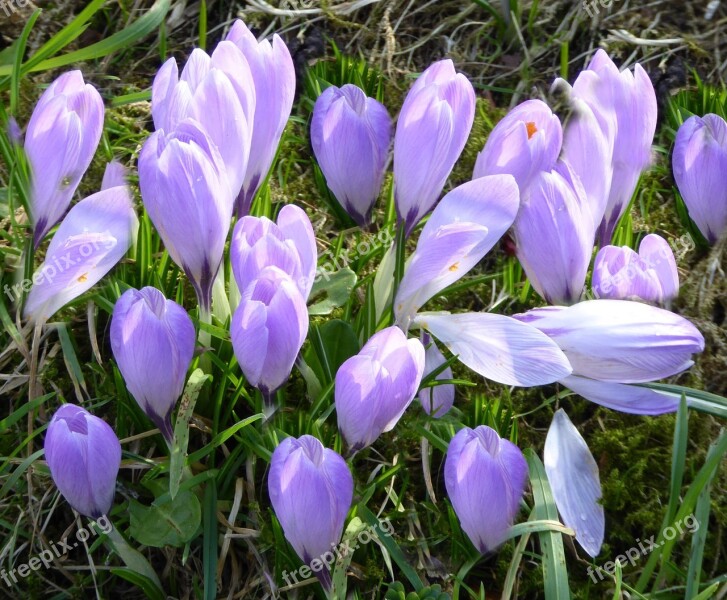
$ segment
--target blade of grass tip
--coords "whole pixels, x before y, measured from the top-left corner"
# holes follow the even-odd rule
[[[670,490],[670,494],[666,512],[659,531],[663,531],[671,523],[681,497],[680,493],[682,487],[688,437],[688,414],[685,395],[682,396],[676,417],[673,441]],[[661,553],[661,548],[657,547],[650,556],[647,565],[636,586],[639,591],[644,591],[647,581],[656,565],[656,561]]]
[[[217,492],[215,479],[209,481],[205,487],[203,507],[203,563],[204,585],[204,600],[215,600],[217,592],[216,573],[218,548],[217,539],[217,519],[216,515],[217,507]]]
[[[683,498],[682,504],[676,514],[672,523],[680,527],[685,520],[691,516],[700,493],[712,476],[714,471],[719,467],[720,463],[727,451],[727,434],[723,429],[715,446],[714,452],[709,455],[694,479]],[[661,567],[656,580],[655,588],[665,575],[672,549],[680,536],[674,535],[670,540],[666,539],[663,530],[658,534],[657,545],[660,551],[652,553],[642,575],[637,584],[637,590],[641,586],[645,588],[658,562],[661,561]]]
[[[10,112],[13,116],[17,115],[17,108],[19,101],[20,81],[22,77],[21,71],[21,67],[26,48],[29,35],[37,19],[41,13],[41,9],[36,9],[28,20],[23,29],[17,43],[11,76],[11,85]]]
[[[720,582],[715,582],[710,586],[696,596],[694,596],[693,600],[708,600],[714,596],[718,590],[720,586]]]
[[[711,475],[698,497],[694,513],[694,517],[699,526],[693,533],[685,598],[687,600],[697,596],[701,577],[702,566],[704,549],[708,532],[708,526],[711,508],[711,493],[712,481],[716,473],[716,469]],[[711,445],[706,458],[709,459],[715,450],[715,444]]]
[[[563,543],[561,534],[553,531],[545,531],[538,534],[541,546],[543,571],[544,590],[546,600],[567,600],[571,597]],[[531,449],[527,449],[524,453],[528,462],[530,477],[533,493],[535,519],[544,520],[558,521],[558,513],[542,462],[535,452]]]
[[[207,11],[206,0],[200,0],[199,19],[199,46],[202,50],[206,50],[207,34]]]

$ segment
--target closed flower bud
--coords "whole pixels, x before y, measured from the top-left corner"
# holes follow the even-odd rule
[[[296,285],[286,273],[277,267],[270,266],[263,269],[255,280],[246,287],[231,323],[231,334],[234,351],[243,373],[250,384],[260,389],[265,397],[270,397],[289,377],[295,360],[307,334],[309,321],[307,309],[304,298]]]
[[[304,435],[297,439],[289,437],[282,441],[273,452],[268,479],[268,489],[271,503],[286,538],[304,563],[308,564],[317,559],[324,563],[323,570],[315,570],[316,575],[326,589],[330,588],[331,579],[328,567],[335,559],[327,560],[332,553],[334,546],[340,542],[344,524],[353,496],[353,479],[346,463],[340,455],[324,447],[319,440],[309,435]]]
[[[358,86],[347,84],[340,88],[331,86],[320,95],[315,104],[311,125],[311,140],[314,153],[329,187],[341,205],[359,225],[364,226],[370,222],[372,208],[378,196],[383,179],[391,137],[392,124],[386,108],[374,99],[368,97]]]
[[[263,269],[270,266],[277,267],[286,273],[298,287],[304,299],[307,299],[314,282],[317,262],[317,253],[315,237],[311,223],[304,210],[294,205],[286,205],[281,209],[276,224],[265,217],[246,216],[240,219],[234,229],[230,247],[231,263],[236,282],[240,290],[244,291],[250,283],[257,279]]]
[[[155,77],[152,88],[152,112],[155,128],[168,134],[172,132],[186,119],[195,119],[217,148],[225,165],[231,191],[236,196],[242,185],[248,163],[256,99],[250,68],[243,54],[232,42],[221,41],[211,56],[198,48],[193,50],[180,76],[175,59],[171,58],[166,61]]]
[[[30,214],[34,230],[34,244],[36,249],[47,233],[61,218],[68,208],[83,175],[90,164],[101,137],[104,118],[104,106],[100,95],[94,87],[85,83],[81,71],[75,70],[63,74],[50,85],[40,98],[32,114],[25,137],[25,147],[31,171]]]
[[[194,286],[198,301],[203,310],[210,311],[212,286],[220,266],[231,220],[233,200],[222,160],[216,146],[195,121],[189,120],[179,124],[173,132],[157,131],[148,138],[143,147],[139,159],[139,182],[141,194],[147,211],[172,259],[181,267]]]
[[[425,352],[420,340],[410,339],[397,327],[393,326],[379,331],[371,337],[358,354],[345,361],[337,371],[335,385],[335,400],[339,429],[351,450],[359,450],[371,444],[384,432],[391,431],[414,398],[422,378],[425,362]]]
[[[183,390],[186,379],[186,374],[193,357],[195,341],[195,330],[190,318],[184,309],[172,300],[167,300],[161,292],[153,287],[146,287],[140,290],[129,289],[116,302],[110,328],[110,338],[113,354],[129,390],[141,408],[160,430],[168,441],[172,440],[171,412]]]
[[[399,221],[404,223],[407,236],[423,216],[432,210],[438,199],[453,167],[463,150],[474,120],[475,94],[471,84],[463,74],[456,74],[452,60],[443,60],[433,64],[421,74],[406,96],[397,122],[394,146],[394,166],[395,200]]]
[[[113,503],[116,479],[121,459],[121,445],[112,428],[103,420],[94,416],[81,407],[71,404],[65,404],[56,411],[48,427],[44,443],[46,460],[53,479],[59,490],[73,508],[83,515],[96,519],[107,514]]]
[[[226,39],[236,45],[247,61],[253,82],[256,99],[249,159],[244,175],[244,181],[236,202],[236,215],[241,216],[248,214],[256,192],[264,180],[272,164],[282,135],[290,114],[295,94],[295,69],[287,46],[277,34],[273,34],[272,43],[266,39],[258,42],[242,20],[236,20]]]
[[[505,540],[519,509],[519,504],[523,496],[528,469],[525,459],[519,448],[509,441],[500,438],[496,431],[486,426],[480,426],[473,430],[466,427],[460,430],[450,442],[445,461],[445,483],[447,492],[464,531],[478,551],[485,553],[494,550]]]
[[[678,295],[679,283],[675,259],[669,244],[658,235],[650,234],[643,239],[640,245],[638,254],[628,247],[605,246],[598,252],[594,264],[592,288],[597,298],[623,299],[634,299],[652,303],[665,304]]]
[[[703,117],[693,116],[686,120],[678,130],[673,153],[673,173],[680,193],[687,207],[690,216],[709,243],[713,244],[727,232],[727,122],[716,114],[708,114]]]

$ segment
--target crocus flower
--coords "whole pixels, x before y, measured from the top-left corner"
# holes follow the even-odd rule
[[[549,303],[568,304],[578,301],[583,290],[594,243],[594,231],[591,217],[587,207],[587,197],[579,179],[575,176],[566,163],[560,162],[554,171],[542,171],[536,175],[521,198],[521,205],[514,227],[518,258],[533,288]]]
[[[242,20],[236,20],[226,39],[237,46],[247,60],[254,85],[256,100],[249,159],[242,188],[236,202],[236,215],[241,216],[248,214],[256,191],[263,182],[270,168],[292,108],[295,92],[295,69],[287,46],[277,34],[273,35],[272,43],[267,40],[257,41]]]
[[[146,287],[140,290],[128,289],[118,300],[114,308],[110,329],[110,339],[112,351],[129,390],[141,408],[160,430],[168,441],[172,441],[171,413],[184,388],[186,374],[193,357],[195,342],[195,330],[190,318],[184,309],[172,300],[167,300],[161,292],[153,287]]]
[[[680,193],[687,207],[690,216],[709,243],[713,244],[727,232],[727,122],[716,114],[708,114],[703,117],[693,116],[686,120],[680,127],[676,135],[673,157],[673,167],[674,177]]]
[[[604,246],[598,253],[594,262],[593,279],[593,292],[599,298],[624,299],[639,299],[647,302],[663,304],[677,296],[679,291],[679,281],[675,259],[669,244],[661,237],[655,234],[650,234],[641,241],[638,254],[628,247]]]
[[[288,437],[277,446],[272,456],[268,481],[268,490],[271,503],[286,538],[304,563],[309,564],[325,588],[330,588],[331,580],[328,566],[336,560],[331,551],[340,541],[346,516],[350,507],[353,495],[353,479],[346,463],[340,455],[324,447],[319,440],[309,435],[304,435],[299,438]],[[323,568],[315,569],[316,563],[310,564],[317,559]]]
[[[451,384],[443,384],[421,389],[419,393],[419,400],[424,410],[428,415],[438,418],[446,414],[453,405],[455,394],[455,386]],[[422,343],[425,347],[425,366],[423,376],[424,378],[447,362],[445,358],[430,335],[422,330],[421,339]],[[451,380],[453,376],[451,368],[447,366],[441,373],[436,376],[434,380]]]
[[[71,404],[64,404],[55,413],[48,427],[44,443],[45,455],[52,478],[61,493],[75,510],[88,517],[95,519],[107,514],[113,503],[116,479],[121,460],[121,445],[112,428],[103,420],[94,416],[81,407]]]
[[[176,59],[171,58],[166,61],[155,77],[152,88],[152,115],[156,129],[170,134],[186,119],[193,119],[198,122],[217,148],[224,163],[232,192],[237,195],[241,187],[248,164],[256,99],[251,72],[245,57],[232,42],[222,41],[217,46],[211,57],[198,48],[193,51],[179,77]]]
[[[519,201],[518,187],[511,175],[498,175],[479,178],[459,186],[446,195],[437,206],[421,232],[418,242],[398,289],[394,304],[394,309],[397,322],[405,331],[418,309],[431,298],[462,277],[480,261],[511,226],[518,211]]]
[[[473,430],[466,427],[460,430],[450,442],[445,461],[445,483],[448,494],[463,529],[479,552],[486,553],[495,549],[505,540],[519,509],[520,501],[523,497],[528,469],[526,461],[520,449],[510,441],[500,438],[496,431],[486,426],[480,426]]]
[[[379,194],[385,170],[392,129],[391,119],[385,107],[374,99],[368,97],[358,86],[347,84],[340,88],[331,85],[317,99],[314,107],[311,125],[311,142],[314,153],[329,187],[341,205],[359,225],[364,226],[370,222],[372,208]]]
[[[545,441],[544,454],[544,468],[558,509],[565,525],[575,531],[577,540],[590,556],[595,558],[599,553],[603,541],[605,526],[604,508],[600,503],[601,495],[601,487],[598,467],[585,441],[562,408],[555,413]]]
[[[38,322],[44,322],[65,305],[92,287],[121,260],[131,246],[138,230],[138,220],[134,211],[130,191],[126,185],[117,185],[107,188],[80,201],[68,212],[49,244],[44,261],[32,276],[33,285],[27,298],[24,310],[24,316]]]
[[[545,103],[539,100],[529,100],[522,103],[508,113],[495,127],[489,135],[484,148],[478,155],[473,174],[474,179],[488,175],[509,174],[514,176],[521,193],[525,191],[533,177],[541,171],[549,171],[554,168],[560,152],[562,143],[562,130],[560,120]]]
[[[600,299],[582,302],[568,307],[549,307],[534,309],[515,317],[545,333],[563,350],[573,368],[573,374],[562,379],[561,383],[589,400],[620,411],[638,414],[658,414],[677,410],[679,398],[639,386],[625,385],[651,382],[680,373],[693,365],[692,355],[704,351],[704,339],[700,332],[686,319],[669,311],[645,304],[622,300]]]
[[[243,373],[250,384],[260,389],[267,399],[288,379],[295,360],[307,334],[309,321],[305,301],[294,281],[282,270],[273,265],[263,269],[254,281],[246,287],[231,323],[231,334],[234,351]]]
[[[268,266],[275,266],[285,272],[298,286],[303,298],[307,299],[315,279],[317,256],[315,236],[310,220],[304,210],[294,205],[286,205],[280,211],[276,224],[265,217],[246,216],[240,219],[234,229],[230,249],[232,269],[238,286],[242,291],[258,277],[261,271]]]
[[[75,70],[63,74],[48,87],[39,100],[29,122],[25,139],[25,147],[31,171],[30,216],[34,231],[34,244],[36,249],[49,230],[59,221],[70,205],[73,195],[92,159],[101,137],[104,117],[104,105],[99,93],[92,85],[85,83],[81,71]]]
[[[656,98],[653,86],[647,74],[638,63],[632,72],[627,69],[620,72],[604,50],[598,49],[586,70],[580,73],[572,88],[572,95],[588,104],[601,125],[601,129],[613,152],[610,161],[613,172],[606,209],[598,234],[601,246],[608,244],[619,220],[628,207],[642,171],[648,167],[651,161],[651,147],[656,127],[657,111]],[[559,79],[555,84],[567,87],[567,83]]]
[[[394,166],[395,200],[399,221],[404,223],[407,236],[426,213],[432,210],[456,161],[463,150],[474,120],[475,96],[473,87],[464,75],[456,73],[451,60],[443,60],[434,63],[420,75],[406,96],[397,123],[394,146]]]
[[[335,401],[339,429],[351,451],[356,451],[370,445],[384,432],[391,431],[414,398],[422,378],[425,365],[425,350],[418,339],[410,339],[397,327],[388,327],[374,334],[366,343],[358,354],[345,361],[337,371],[335,383]]]
[[[195,121],[189,120],[181,123],[170,134],[160,130],[151,135],[144,144],[139,159],[139,186],[146,209],[172,259],[181,267],[194,286],[202,310],[210,312],[212,286],[219,269],[231,220],[234,197],[230,189],[222,160],[213,142]]]

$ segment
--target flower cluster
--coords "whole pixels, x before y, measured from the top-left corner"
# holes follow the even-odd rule
[[[316,102],[311,121],[312,149],[334,197],[361,227],[369,226],[392,154],[395,205],[402,241],[419,230],[414,253],[401,266],[401,280],[381,267],[390,316],[335,373],[334,400],[338,430],[350,457],[393,429],[416,397],[431,418],[443,417],[456,401],[452,372],[442,347],[477,375],[506,386],[540,386],[558,382],[592,402],[628,413],[652,415],[677,410],[678,397],[641,385],[684,372],[704,348],[704,338],[690,322],[664,308],[680,291],[675,260],[667,242],[655,234],[644,237],[638,251],[609,245],[617,223],[627,209],[642,172],[649,166],[656,121],[656,100],[650,80],[642,67],[620,71],[602,49],[571,86],[560,79],[553,85],[566,93],[572,114],[565,126],[543,101],[529,99],[498,122],[478,157],[472,178],[439,198],[469,136],[475,112],[475,90],[449,59],[433,63],[411,86],[394,126],[386,107],[352,84],[325,89]],[[229,336],[243,379],[274,409],[275,394],[289,379],[309,332],[308,301],[316,276],[318,257],[314,230],[304,209],[286,204],[274,219],[249,214],[255,197],[267,177],[294,100],[295,76],[290,54],[279,36],[259,43],[240,20],[210,55],[195,48],[180,73],[174,58],[163,64],[152,83],[153,133],[146,139],[138,159],[139,185],[144,206],[168,253],[195,289],[201,322],[211,317],[215,285],[229,293]],[[175,443],[171,417],[195,355],[195,325],[185,309],[154,287],[125,290],[115,303],[110,329],[111,348],[127,389],[170,444]],[[33,175],[31,219],[36,247],[63,215],[99,141],[104,109],[97,91],[75,70],[58,78],[41,97],[29,123],[25,145]],[[313,436],[285,437],[273,452],[268,477],[269,497],[284,534],[306,564],[339,543],[355,489],[349,463]],[[102,278],[127,253],[138,225],[121,168],[110,164],[100,192],[77,203],[66,215],[46,251],[46,262],[70,252],[74,266],[30,289],[24,315],[42,322]],[[481,553],[493,551],[507,538],[525,491],[528,467],[521,450],[490,427],[461,428],[449,444],[444,471],[446,490],[465,533]],[[109,426],[80,407],[65,405],[56,412],[46,434],[46,456],[56,485],[76,510],[94,518],[109,512],[120,458],[119,441]],[[714,115],[690,118],[678,132],[674,156],[674,176],[693,220],[712,244],[727,231],[727,124]],[[605,530],[597,466],[582,437],[562,410],[556,411],[545,445],[545,467],[561,516],[588,555],[598,555]],[[513,317],[486,312],[427,312],[425,305],[471,271],[512,227],[519,259],[532,286],[549,305]],[[593,268],[594,300],[581,301],[595,245],[600,246]],[[332,581],[328,567],[315,572],[326,590]],[[232,282],[223,278],[228,240]],[[432,373],[434,387],[420,385]]]

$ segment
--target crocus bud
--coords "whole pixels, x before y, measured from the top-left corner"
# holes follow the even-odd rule
[[[641,174],[651,163],[651,146],[656,128],[657,110],[655,91],[647,74],[640,65],[636,64],[633,74],[629,69],[620,72],[604,50],[599,49],[586,70],[581,72],[573,85],[572,94],[589,105],[600,124],[605,138],[613,141],[611,163],[613,173],[604,217],[598,232],[600,245],[608,245],[619,220],[628,207]]]
[[[263,182],[270,168],[292,108],[295,92],[295,71],[292,59],[286,45],[277,34],[273,35],[272,44],[267,40],[257,41],[242,20],[236,20],[226,39],[237,46],[248,62],[255,90],[256,100],[249,159],[242,188],[236,202],[236,215],[241,216],[248,214],[254,197],[257,190]]]
[[[576,539],[591,557],[596,557],[600,551],[604,536],[605,524],[604,508],[601,502],[601,487],[598,466],[585,441],[562,408],[555,413],[545,441],[544,454],[544,465],[549,484],[558,509],[566,526],[574,529]]]
[[[71,404],[64,404],[55,413],[48,427],[44,444],[46,460],[52,477],[60,492],[74,509],[85,516],[95,519],[107,514],[113,503],[116,479],[121,460],[121,445],[112,428],[103,420],[94,416],[81,407]]]
[[[195,330],[190,318],[184,309],[172,300],[167,300],[161,292],[153,287],[145,287],[140,290],[129,289],[116,301],[110,328],[111,347],[118,366],[129,390],[141,408],[160,430],[167,440],[171,442],[173,438],[171,413],[184,388],[186,374],[193,357],[195,342]]]
[[[594,264],[592,288],[595,295],[599,298],[624,299],[635,299],[653,303],[665,304],[678,295],[679,289],[678,273],[674,256],[669,244],[661,237],[651,233],[641,241],[638,254],[628,247],[605,246],[598,252]]]
[[[245,216],[239,220],[234,229],[230,249],[232,269],[239,289],[244,291],[250,283],[256,279],[265,267],[274,266],[285,272],[297,285],[304,299],[307,299],[314,282],[317,262],[317,253],[315,237],[310,220],[304,210],[294,205],[286,205],[281,209],[276,223],[264,217]]]
[[[566,163],[561,162],[552,172],[541,172],[534,177],[521,199],[520,210],[514,225],[518,257],[532,286],[547,302],[557,304],[569,304],[578,301],[583,290],[594,244],[594,231],[585,193],[580,181],[572,172]]]
[[[232,42],[221,41],[210,58],[201,48],[193,50],[179,78],[176,60],[172,57],[166,61],[155,77],[152,88],[152,113],[155,129],[171,133],[183,120],[191,118],[198,122],[216,146],[225,165],[231,191],[236,195],[240,190],[248,164],[256,99],[250,68],[243,54]]]
[[[131,246],[138,230],[138,220],[133,207],[130,191],[126,185],[117,185],[105,189],[80,201],[68,212],[49,244],[44,261],[32,276],[33,285],[27,298],[24,310],[24,316],[38,322],[44,322],[65,305],[92,287],[120,261]]]
[[[562,143],[562,130],[560,120],[545,103],[539,100],[528,100],[510,111],[495,127],[489,135],[484,148],[478,155],[473,174],[474,179],[488,175],[509,174],[514,176],[521,193],[525,191],[533,177],[541,171],[549,171],[554,168],[560,152]]]
[[[297,286],[287,274],[277,267],[269,266],[262,270],[257,278],[246,287],[231,323],[231,334],[234,351],[243,373],[250,384],[260,389],[264,396],[268,398],[288,379],[293,365],[307,334],[309,321],[306,303]]]
[[[391,137],[392,124],[386,108],[374,99],[368,97],[358,86],[347,84],[340,88],[333,86],[326,89],[317,99],[314,107],[311,125],[311,142],[314,153],[329,187],[341,205],[359,225],[364,226],[370,222],[372,208],[379,194],[384,174]]]
[[[62,74],[47,88],[36,105],[27,128],[25,140],[25,148],[31,172],[30,215],[34,230],[34,244],[36,249],[47,233],[61,218],[68,208],[83,175],[89,166],[100,140],[104,118],[104,105],[99,93],[93,86],[85,83],[81,71],[75,70]]]
[[[168,134],[161,130],[151,135],[144,144],[139,159],[139,186],[146,209],[172,259],[183,270],[194,286],[198,301],[203,310],[210,312],[212,286],[220,266],[232,215],[233,198],[225,172],[225,167],[215,145],[195,121],[189,120],[179,124],[175,130]]]
[[[582,302],[568,307],[547,307],[532,310],[514,317],[537,328],[557,343],[566,355],[573,368],[573,374],[563,379],[561,383],[587,399],[614,409],[635,414],[659,414],[676,410],[679,404],[679,396],[663,394],[647,388],[623,384],[651,382],[680,373],[693,365],[692,355],[704,351],[704,339],[700,332],[686,319],[669,311],[646,304],[622,300],[600,299]]]
[[[478,551],[484,553],[494,550],[505,540],[519,509],[520,501],[523,497],[528,469],[526,461],[520,449],[510,441],[500,438],[496,431],[486,426],[480,426],[473,430],[466,427],[460,430],[449,444],[445,462],[445,483],[448,495],[463,529]]]
[[[393,326],[379,331],[370,338],[358,354],[345,361],[337,371],[335,385],[335,400],[339,429],[352,452],[372,444],[383,432],[391,431],[414,398],[422,378],[425,364],[425,350],[418,339],[410,339],[397,327]]]
[[[680,193],[687,207],[690,216],[709,243],[713,244],[727,232],[727,122],[716,114],[708,114],[703,117],[693,116],[686,120],[679,129],[676,136],[673,157],[673,167],[674,177]]]
[[[330,588],[331,580],[328,566],[334,562],[333,549],[340,541],[346,516],[350,507],[353,495],[353,479],[345,460],[334,451],[324,447],[319,440],[309,435],[304,435],[299,438],[288,437],[277,446],[272,456],[268,481],[268,490],[271,503],[286,538],[304,563],[308,564],[317,559],[323,563],[323,569],[313,569],[325,589]]]
[[[419,393],[419,400],[425,412],[432,417],[439,418],[448,412],[453,405],[455,394],[455,386],[451,384],[443,384],[421,389]],[[422,330],[421,339],[422,343],[425,347],[425,366],[423,376],[424,378],[447,362],[445,358],[430,335]],[[451,380],[453,376],[451,368],[447,367],[434,378],[437,380]]]
[[[404,223],[407,236],[415,226],[434,206],[455,163],[463,150],[474,120],[475,94],[471,84],[463,74],[456,74],[452,60],[442,60],[433,64],[421,74],[406,96],[397,122],[394,146],[394,166],[395,200],[399,221]]]

